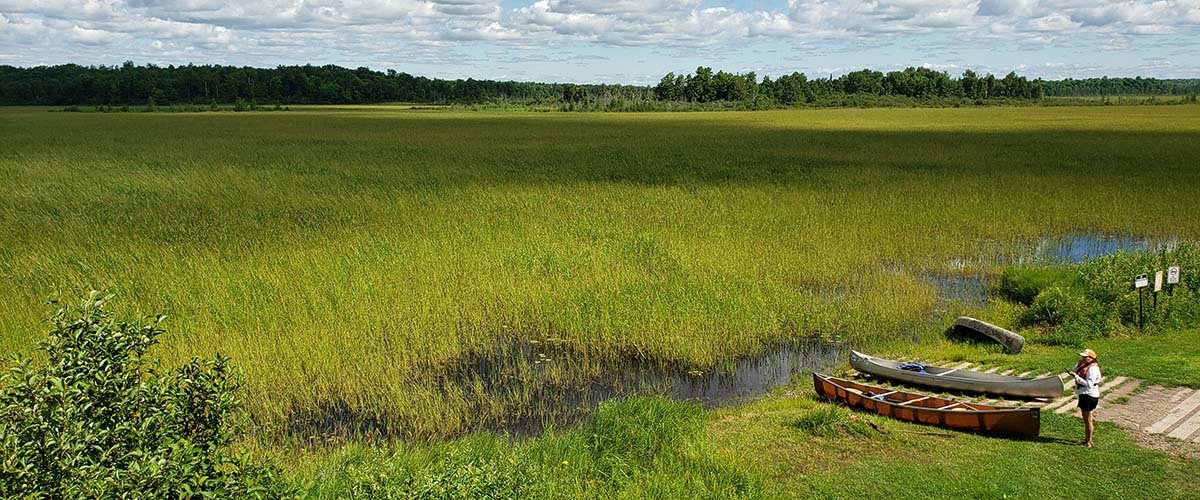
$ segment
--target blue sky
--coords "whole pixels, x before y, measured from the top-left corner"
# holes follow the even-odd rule
[[[213,63],[262,66],[311,63],[391,69],[436,77],[620,83],[654,83],[667,71],[687,72],[700,65],[771,76],[799,70],[810,75],[838,74],[865,67],[884,70],[923,65],[958,75],[966,68],[1001,74],[1011,71],[1042,78],[1114,76],[1200,77],[1200,0],[735,0],[267,0],[255,2],[229,0],[0,0],[0,63],[24,66],[61,63],[118,64],[125,60],[159,64]]]

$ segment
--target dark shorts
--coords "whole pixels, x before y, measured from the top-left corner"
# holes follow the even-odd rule
[[[1078,395],[1078,408],[1084,411],[1093,411],[1098,406],[1099,398],[1088,395]]]

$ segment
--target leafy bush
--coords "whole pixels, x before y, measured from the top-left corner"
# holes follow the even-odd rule
[[[1081,293],[1072,289],[1055,286],[1051,286],[1037,294],[1028,308],[1021,317],[1021,325],[1059,326],[1068,321],[1075,321],[1089,317],[1097,313],[1097,306],[1093,304]]]
[[[1173,289],[1159,294],[1157,308],[1150,290],[1143,290],[1141,298],[1142,321],[1146,330],[1197,326],[1200,322],[1200,252],[1194,244],[1185,243],[1170,251],[1121,253],[1088,260],[1082,263],[1064,268],[1013,268],[1006,270],[994,292],[1006,300],[1029,305],[1019,316],[1019,326],[1036,328],[1033,341],[1046,344],[1078,346],[1091,339],[1110,334],[1114,331],[1139,326],[1139,293],[1133,287],[1133,277],[1141,273],[1151,274],[1177,264],[1184,269],[1180,284]]]
[[[117,322],[104,308],[106,299],[93,292],[78,308],[60,307],[52,316],[53,331],[41,345],[46,354],[46,363],[37,365],[30,359],[18,359],[0,381],[0,496],[39,498],[113,498],[284,497],[291,493],[274,468],[254,463],[246,454],[233,455],[228,448],[238,429],[231,423],[241,403],[236,394],[241,382],[226,358],[219,356],[203,361],[195,358],[177,369],[163,372],[143,360],[147,351],[165,331],[161,329],[162,315],[146,323]]]
[[[1040,267],[1011,267],[1004,270],[996,287],[994,293],[1000,297],[1010,301],[1026,305],[1030,305],[1041,291],[1052,286],[1067,287],[1075,285],[1079,279],[1079,272],[1070,268]]]

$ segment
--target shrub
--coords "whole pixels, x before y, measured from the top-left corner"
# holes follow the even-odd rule
[[[1075,285],[1079,279],[1079,273],[1072,268],[1038,267],[1011,267],[1004,270],[996,287],[993,292],[1000,297],[1010,301],[1026,305],[1030,305],[1041,291],[1051,286],[1068,287]]]
[[[195,358],[175,370],[161,371],[143,358],[162,333],[162,315],[144,323],[118,322],[103,308],[106,300],[93,291],[79,307],[60,307],[52,316],[53,331],[41,345],[47,362],[36,366],[30,359],[18,359],[0,381],[0,497],[101,498],[132,496],[146,498],[245,497],[279,497],[291,495],[275,469],[254,463],[247,455],[233,455],[228,448],[238,429],[232,422],[241,402],[236,395],[241,380],[223,356],[203,361]]]
[[[1183,243],[1170,251],[1121,253],[1093,259],[1065,268],[1011,268],[1006,270],[994,292],[1009,301],[1029,305],[1021,314],[1017,323],[1024,327],[1036,327],[1040,332],[1034,338],[1036,342],[1058,345],[1079,345],[1086,341],[1121,329],[1139,327],[1139,293],[1133,287],[1133,277],[1139,274],[1166,270],[1167,266],[1178,265],[1184,269],[1179,286],[1159,294],[1157,308],[1148,289],[1141,293],[1141,315],[1145,330],[1158,330],[1171,327],[1192,327],[1200,323],[1200,273],[1200,249],[1193,244]]]

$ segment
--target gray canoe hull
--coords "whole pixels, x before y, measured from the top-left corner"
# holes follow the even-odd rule
[[[1064,382],[1057,376],[1038,378],[1023,378],[966,370],[956,370],[944,367],[931,366],[927,368],[928,373],[912,372],[898,368],[901,363],[852,351],[850,358],[851,365],[856,370],[863,373],[908,384],[954,391],[1026,398],[1059,398],[1065,390]]]
[[[992,324],[973,318],[962,316],[955,321],[955,329],[966,330],[980,334],[992,339],[1001,344],[1006,348],[1009,353],[1014,354],[1018,353],[1022,350],[1024,342],[1024,338],[1020,335],[1008,330]]]

